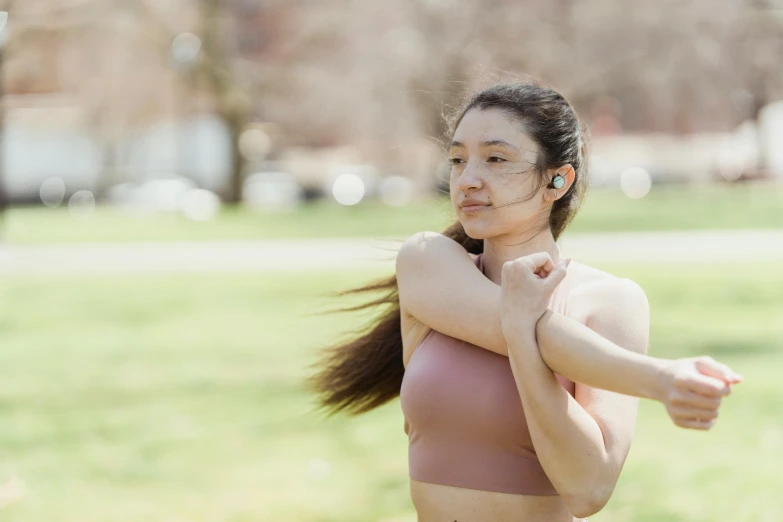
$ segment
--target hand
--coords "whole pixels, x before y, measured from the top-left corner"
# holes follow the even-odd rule
[[[718,412],[722,399],[731,393],[732,385],[742,381],[742,376],[732,371],[725,365],[707,356],[668,360],[661,374],[659,397],[675,424],[684,428],[708,430],[717,422]]]
[[[504,263],[501,274],[501,314],[504,336],[508,339],[513,337],[535,335],[535,328],[538,321],[547,310],[552,293],[566,275],[566,268],[568,261],[561,260],[558,264],[554,264],[549,253],[539,252]]]

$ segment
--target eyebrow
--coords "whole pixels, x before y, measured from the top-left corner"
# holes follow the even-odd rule
[[[480,147],[486,147],[498,145],[507,147],[517,151],[521,150],[519,148],[503,140],[490,140],[488,141],[484,141],[480,143]],[[466,147],[463,143],[456,141],[452,141],[450,147],[451,148],[457,147],[464,148]]]

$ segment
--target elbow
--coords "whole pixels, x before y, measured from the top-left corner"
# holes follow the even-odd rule
[[[579,494],[563,495],[564,499],[569,509],[574,516],[578,518],[586,518],[595,514],[605,507],[611,496],[612,490],[604,488],[595,488],[594,490]]]

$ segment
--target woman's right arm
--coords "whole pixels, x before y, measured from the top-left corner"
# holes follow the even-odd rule
[[[500,287],[489,280],[478,270],[470,254],[457,242],[436,232],[420,232],[407,239],[398,252],[396,260],[396,272],[400,304],[410,315],[430,328],[502,355],[509,356],[502,330],[500,308]]]
[[[460,244],[441,234],[433,232],[421,232],[414,235],[404,242],[397,256],[397,279],[401,306],[420,322],[440,332],[508,357],[508,349],[503,335],[500,307],[501,288],[483,275],[476,267],[470,255]],[[673,361],[653,357],[628,350],[615,344],[579,322],[549,310],[538,324],[537,331],[539,347],[543,359],[551,370],[575,382],[628,395],[659,400],[667,405],[677,386],[710,383],[716,388],[724,386],[720,381],[733,382],[728,368],[707,358],[680,359]]]

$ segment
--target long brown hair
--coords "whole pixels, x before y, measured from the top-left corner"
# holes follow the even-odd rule
[[[342,411],[355,415],[369,411],[398,397],[405,370],[402,359],[401,315],[396,274],[361,287],[337,292],[337,297],[354,294],[383,294],[361,305],[333,310],[337,312],[376,309],[380,313],[354,340],[325,348],[321,359],[312,366],[318,371],[307,379],[307,386],[318,398],[317,406],[330,415]],[[571,163],[576,175],[575,181],[566,193],[555,201],[543,227],[549,227],[556,241],[573,218],[581,204],[587,187],[587,162],[586,129],[567,100],[554,89],[527,82],[498,84],[471,95],[456,112],[445,116],[449,139],[466,113],[473,108],[481,110],[500,109],[522,123],[526,133],[540,146],[536,169],[541,184],[529,197],[535,196],[541,186],[548,185],[547,170]],[[483,241],[468,236],[458,221],[441,233],[461,244],[469,253],[478,254],[483,251]]]

